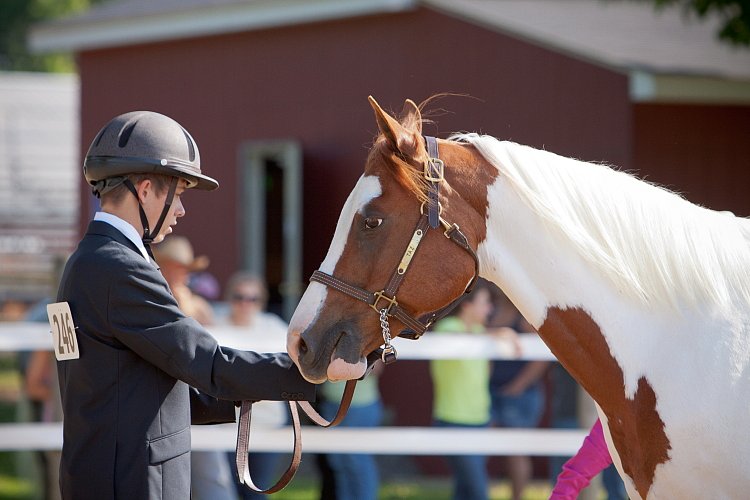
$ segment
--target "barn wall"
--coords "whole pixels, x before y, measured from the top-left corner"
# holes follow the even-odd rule
[[[750,216],[750,198],[747,194],[747,188],[750,184],[750,106],[734,106],[671,104],[635,104],[634,109],[634,156],[634,164],[639,175],[679,192],[692,202],[717,210],[730,210],[741,216]]]
[[[213,257],[212,270],[223,281],[239,264],[237,158],[239,145],[248,140],[289,138],[301,141],[304,157],[304,210],[306,218],[304,233],[304,273],[315,269],[324,256],[342,204],[361,172],[368,148],[377,129],[366,97],[372,93],[384,107],[400,110],[405,97],[419,101],[440,91],[467,94],[474,98],[451,97],[436,104],[451,113],[434,116],[438,126],[427,128],[427,132],[444,136],[455,131],[477,131],[589,160],[603,160],[628,167],[630,127],[626,77],[425,9],[410,13],[378,16],[131,47],[85,52],[78,57],[82,79],[82,148],[84,152],[98,129],[114,115],[136,109],[150,109],[173,116],[193,134],[200,147],[204,171],[221,181],[220,191],[186,196],[188,215],[176,229],[192,238],[198,251]],[[82,224],[89,220],[90,194],[83,192]]]

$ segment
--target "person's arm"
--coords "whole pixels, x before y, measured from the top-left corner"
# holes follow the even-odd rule
[[[507,395],[516,396],[521,394],[529,387],[538,381],[544,374],[548,367],[548,361],[530,361],[523,366],[518,374],[502,388],[502,394]]]
[[[51,387],[50,376],[51,368],[53,364],[52,355],[49,351],[35,351],[31,354],[29,363],[27,368],[25,380],[25,390],[30,400],[43,402],[46,401],[51,397],[51,391],[58,389]]]
[[[579,451],[564,464],[551,494],[550,500],[575,500],[579,494],[590,482],[593,477],[611,464],[612,460],[606,445],[600,420],[597,419],[589,434],[584,440]]]
[[[198,322],[182,313],[157,270],[145,262],[129,266],[127,272],[116,272],[109,283],[109,306],[106,312],[109,321],[110,335],[140,356],[167,373],[204,393],[220,399],[232,401],[249,400],[315,400],[315,385],[305,381],[286,353],[261,354],[248,351],[242,351],[219,346],[214,338]]]
[[[195,425],[208,425],[226,423],[234,423],[236,419],[235,403],[231,401],[221,400],[204,394],[190,386],[190,399],[191,423]]]

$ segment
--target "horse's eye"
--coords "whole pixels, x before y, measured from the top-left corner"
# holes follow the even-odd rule
[[[378,227],[382,224],[383,220],[384,219],[373,217],[367,217],[364,222],[365,222],[365,227],[368,229],[374,229]]]

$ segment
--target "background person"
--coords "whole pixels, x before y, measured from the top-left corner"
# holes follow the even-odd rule
[[[326,455],[327,464],[331,469],[336,500],[354,499],[361,500],[375,500],[378,496],[380,481],[378,466],[374,456],[366,453],[351,454],[331,453]],[[368,375],[357,383],[348,412],[338,427],[373,427],[381,425],[383,410],[378,383],[382,364],[378,364]],[[330,421],[334,418],[339,407],[346,383],[342,382],[326,382],[320,387],[321,399],[318,406],[320,415]]]
[[[477,428],[488,427],[490,420],[490,398],[489,391],[490,361],[485,359],[430,360],[430,371],[433,384],[433,420],[435,426],[444,427]],[[491,290],[486,281],[479,280],[470,295],[463,299],[453,314],[437,322],[433,329],[436,334],[454,332],[461,332],[479,334],[486,332],[486,323],[493,309]],[[488,498],[489,485],[487,471],[487,457],[479,455],[448,455],[446,457],[454,477],[452,496],[455,500],[484,500]]]
[[[209,259],[205,256],[195,257],[193,247],[188,238],[178,235],[171,235],[161,243],[155,246],[153,251],[157,264],[180,308],[186,315],[192,317],[206,327],[214,323],[214,314],[210,303],[189,288],[190,275],[194,272],[204,271],[209,266]],[[224,457],[224,452],[212,450],[204,450],[191,452],[191,473],[192,499],[197,500],[232,500],[236,499],[231,470]]]
[[[218,323],[242,328],[248,337],[261,337],[277,339],[282,347],[285,343],[288,326],[282,319],[266,310],[268,299],[268,290],[264,280],[255,274],[244,271],[238,271],[229,278],[225,291],[225,299],[229,306],[229,315],[225,318],[219,318]],[[279,478],[276,476],[282,455],[278,453],[262,452],[250,452],[248,458],[249,470],[255,484],[263,489],[269,487]],[[282,427],[287,421],[287,405],[279,401],[259,401],[252,406],[252,423],[253,429]],[[241,484],[235,474],[232,475],[236,493],[243,499],[266,498],[267,495],[255,492]],[[231,470],[235,471],[235,454],[229,451],[225,456]]]
[[[492,424],[497,427],[518,428],[533,428],[538,426],[544,410],[544,392],[541,382],[549,363],[544,361],[508,360],[494,360],[492,364],[492,373],[490,381]],[[510,328],[518,332],[530,332],[534,329],[526,321],[506,296],[500,292],[498,294],[496,312],[490,323],[494,327]],[[526,487],[532,476],[532,461],[530,456],[509,456],[505,458],[511,483],[512,496],[513,500],[520,500]]]

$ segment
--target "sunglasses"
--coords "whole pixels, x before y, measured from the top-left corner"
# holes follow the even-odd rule
[[[261,302],[261,297],[257,296],[249,295],[245,295],[238,293],[231,295],[231,300],[235,302],[239,302],[256,303]]]

